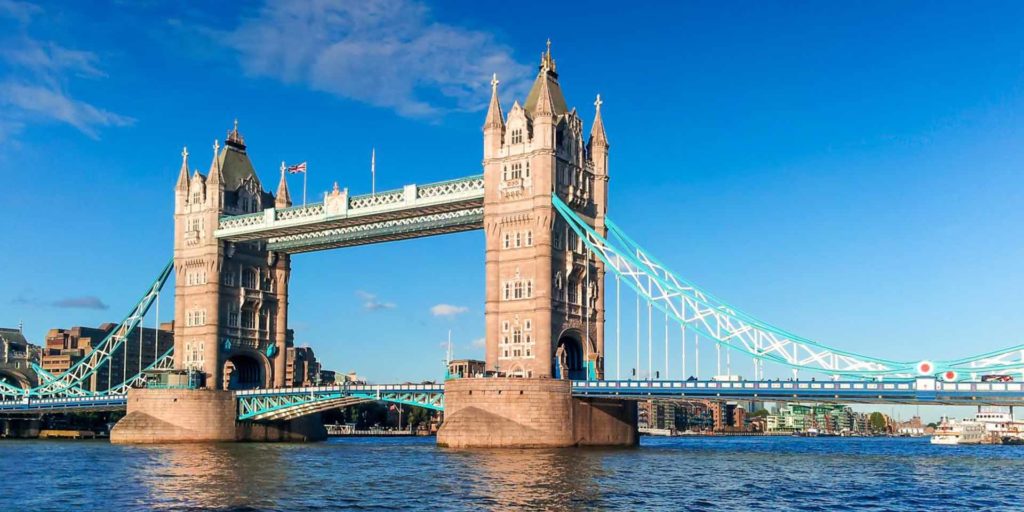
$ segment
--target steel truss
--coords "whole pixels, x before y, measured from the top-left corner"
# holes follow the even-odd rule
[[[599,234],[557,197],[553,196],[552,201],[559,214],[584,242],[588,249],[600,258],[617,278],[624,282],[646,301],[669,316],[675,322],[719,344],[728,350],[743,352],[759,360],[768,361],[793,368],[819,372],[835,377],[844,376],[863,378],[907,378],[925,373],[953,380],[980,373],[1007,373],[1024,370],[1024,345],[964,359],[930,363],[927,371],[922,371],[921,363],[875,358],[836,349],[791,333],[742,312],[676,275],[630,238],[610,220],[606,219],[609,236]]]
[[[414,406],[434,410],[443,410],[443,385],[414,385],[382,386],[366,385],[364,386],[335,386],[304,388],[284,388],[236,392],[238,404],[238,419],[255,421],[292,419],[310,414],[372,401],[386,402]]]
[[[92,350],[89,355],[58,376],[54,375],[33,364],[33,368],[42,383],[30,389],[23,389],[10,386],[0,386],[0,396],[6,399],[14,399],[23,397],[46,398],[69,396],[84,396],[95,394],[82,388],[82,383],[91,376],[104,364],[108,363],[113,353],[124,345],[129,335],[135,328],[140,326],[147,312],[160,293],[173,268],[172,260],[164,268],[145,294],[137,303],[127,317],[105,337],[103,341]],[[124,383],[120,383],[116,388],[123,389],[141,377],[141,372]],[[168,357],[169,351],[158,361]]]

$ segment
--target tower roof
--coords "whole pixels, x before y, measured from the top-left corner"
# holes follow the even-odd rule
[[[249,176],[253,176],[257,183],[261,183],[247,154],[244,139],[238,129],[238,123],[236,119],[232,130],[229,130],[225,145],[218,156],[224,189],[230,191],[236,190]]]
[[[546,52],[542,53],[538,74],[527,96],[524,108],[529,113],[534,112],[540,100],[550,101],[552,113],[557,116],[568,112],[568,108],[559,84],[555,61],[551,55],[550,40],[548,40]]]

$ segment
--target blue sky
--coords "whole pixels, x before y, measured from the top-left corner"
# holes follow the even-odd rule
[[[356,192],[369,191],[369,149],[377,147],[378,189],[480,173],[482,121],[492,72],[499,73],[506,109],[531,81],[546,38],[551,37],[566,98],[590,122],[598,92],[611,147],[611,217],[679,273],[745,310],[792,331],[851,351],[903,360],[951,358],[1024,343],[1022,164],[1024,160],[1024,45],[1019,34],[1020,3],[886,3],[658,3],[631,9],[621,2],[504,4],[368,0],[351,5],[232,2],[228,8],[120,2],[93,7],[79,2],[39,4],[0,0],[0,174],[3,180],[0,326],[24,322],[31,341],[42,342],[46,329],[119,320],[170,255],[174,182],[183,145],[190,148],[192,166],[207,171],[213,139],[222,139],[236,116],[265,187],[274,189],[279,161],[309,161],[309,195],[316,198],[336,181]],[[355,371],[379,381],[438,377],[447,330],[452,328],[457,356],[482,357],[483,236],[480,232],[298,256],[293,261],[291,321],[299,344],[311,344],[329,368]],[[301,195],[301,179],[291,180],[293,198]]]

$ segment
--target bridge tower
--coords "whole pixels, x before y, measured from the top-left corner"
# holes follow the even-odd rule
[[[261,214],[267,208],[291,206],[283,173],[277,197],[264,190],[248,157],[243,136],[238,132],[237,120],[222,149],[215,140],[213,160],[206,176],[196,170],[189,174],[187,150],[183,151],[181,168],[175,189],[174,235],[175,295],[175,368],[200,370],[205,376],[207,389],[235,389],[284,385],[286,349],[290,341],[287,326],[287,295],[290,266],[289,255],[267,251],[264,242],[235,243],[218,240],[214,235],[221,215]]]
[[[498,77],[492,79],[492,94],[484,126],[484,224],[486,243],[486,360],[488,368],[516,377],[603,378],[605,314],[603,280],[605,272],[603,263],[589,254],[583,243],[554,210],[551,200],[554,193],[604,235],[608,184],[608,144],[601,116],[599,95],[589,142],[584,142],[583,121],[574,109],[568,110],[548,40],[547,51],[542,54],[539,71],[524,104],[516,101],[504,119],[498,96]]]

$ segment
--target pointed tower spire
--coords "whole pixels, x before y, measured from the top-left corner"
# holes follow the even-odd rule
[[[489,128],[504,128],[504,122],[503,115],[498,96],[498,84],[500,83],[495,72],[492,76],[491,84],[492,88],[492,94],[486,117],[484,126],[485,130]]]
[[[286,171],[287,167],[284,161],[282,161],[280,169],[281,173],[280,180],[275,199],[275,208],[286,208],[291,206],[292,204],[288,188],[286,177]]]
[[[219,141],[215,139],[213,146],[213,157],[210,168],[208,172],[208,182],[214,184],[220,184],[223,180],[219,158]]]
[[[550,115],[555,115],[555,108],[550,87],[549,81],[544,75],[543,71],[538,78],[539,86],[537,98],[532,112],[533,116]]]
[[[529,115],[537,114],[557,116],[569,112],[558,81],[555,62],[551,55],[550,40],[547,40],[547,51],[542,52],[538,74],[523,106]]]
[[[601,107],[603,102],[599,93],[594,104],[596,111],[591,133],[591,145],[598,144],[608,145],[606,134],[601,113]]]
[[[181,154],[182,158],[182,162],[176,186],[176,189],[180,191],[186,192],[188,188],[189,175],[188,162],[188,154],[187,147],[184,146]]]

